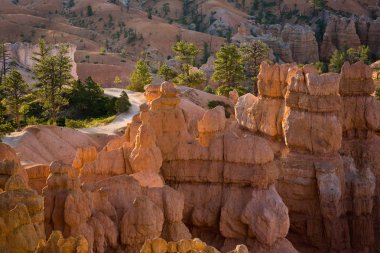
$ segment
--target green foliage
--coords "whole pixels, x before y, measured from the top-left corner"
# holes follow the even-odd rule
[[[66,119],[65,122],[65,126],[71,128],[85,128],[85,122],[82,120]]]
[[[203,64],[207,63],[209,56],[210,58],[211,52],[210,54],[209,44],[205,42],[203,44],[203,49],[202,64]]]
[[[175,59],[181,62],[182,64],[182,71],[187,75],[189,75],[190,69],[195,63],[195,59],[199,52],[199,50],[195,44],[183,41],[178,41],[172,48],[175,54]]]
[[[328,71],[328,67],[327,64],[326,64],[323,62],[319,61],[312,64],[316,67],[315,68],[320,72],[318,73],[326,73]]]
[[[242,44],[240,48],[242,54],[245,70],[245,75],[253,81],[253,91],[256,96],[257,94],[257,77],[259,73],[260,69],[260,65],[262,61],[269,59],[269,47],[263,42],[259,40],[255,40],[250,42]]]
[[[6,75],[10,68],[9,59],[10,61],[10,56],[8,51],[5,45],[5,43],[0,43],[0,84],[2,83]]]
[[[380,100],[380,87],[378,87],[377,89],[376,87],[375,95],[376,99]]]
[[[174,70],[165,64],[161,65],[158,71],[158,75],[163,78],[164,78],[165,81],[169,81],[175,79],[173,78],[177,77],[178,73]]]
[[[204,91],[211,94],[215,94],[215,89],[212,87],[208,85],[202,90]]]
[[[216,54],[216,58],[214,68],[214,72],[212,76],[212,80],[220,82],[223,85],[237,86],[238,83],[244,79],[244,74],[243,59],[241,53],[239,49],[236,45],[232,44],[230,45],[223,45],[220,49]]]
[[[129,98],[126,92],[124,91],[122,91],[121,96],[116,100],[115,104],[115,108],[117,112],[117,113],[121,113],[126,112],[128,111],[131,105]]]
[[[317,10],[324,9],[326,6],[326,0],[309,0],[310,4],[312,5],[315,10]]]
[[[186,86],[195,88],[199,88],[206,80],[205,75],[202,71],[193,71],[188,74],[188,75],[184,73],[179,74],[174,80],[174,84],[175,83],[180,86]]]
[[[218,106],[223,106],[225,110],[225,114],[226,118],[229,118],[231,114],[229,111],[231,110],[231,109],[230,105],[227,104],[222,101],[214,100],[208,102],[208,108],[211,109],[212,109]]]
[[[100,47],[99,52],[100,55],[105,55],[106,53],[106,48],[104,47]]]
[[[8,121],[7,120],[6,109],[0,102],[0,138],[7,134],[12,132],[14,129],[13,125]],[[1,139],[0,141],[1,143]]]
[[[68,102],[67,114],[72,118],[77,118],[100,117],[110,115],[115,113],[115,99],[104,96],[104,91],[99,84],[98,84],[89,77],[83,82],[80,80],[75,81],[71,90],[67,95],[69,104]]]
[[[344,52],[337,50],[336,49],[330,59],[329,67],[329,71],[339,73],[345,61],[347,61],[351,63],[351,64],[356,62],[358,61],[362,61],[367,64],[371,63],[370,62],[370,57],[371,53],[369,48],[367,47],[369,46],[360,46],[357,48],[350,48],[346,51]]]
[[[34,78],[37,80],[36,87],[39,91],[40,100],[44,102],[44,108],[47,114],[51,117],[54,124],[62,106],[66,105],[67,101],[63,95],[66,88],[70,86],[72,78],[71,73],[71,67],[72,67],[70,58],[67,56],[68,52],[68,45],[63,44],[58,47],[58,52],[53,55],[50,49],[42,39],[39,44],[39,52],[34,57],[36,62],[33,68]]]
[[[117,85],[122,83],[122,79],[118,76],[115,76],[113,83]]]
[[[87,16],[89,17],[94,15],[94,13],[92,9],[92,6],[90,5],[88,5],[87,8],[86,12],[87,10]]]
[[[97,118],[90,118],[82,120],[77,120],[65,118],[65,125],[66,127],[75,128],[87,128],[100,126],[108,124],[112,122],[116,117],[116,115],[111,115],[113,116],[109,116]]]
[[[151,83],[152,79],[152,77],[149,71],[148,65],[142,60],[140,59],[136,64],[135,69],[131,76],[131,81],[129,85],[128,84],[127,89],[134,91],[143,92],[144,90],[144,86],[145,86]]]
[[[345,52],[342,52],[338,50],[335,50],[333,54],[330,59],[329,67],[329,71],[338,73],[340,72],[343,65],[346,60],[346,57]]]
[[[20,116],[22,116],[22,108],[25,104],[27,95],[29,90],[28,85],[23,79],[20,73],[16,69],[12,69],[5,77],[4,81],[0,87],[2,93],[3,93],[4,97],[2,101],[7,108],[9,113],[15,115],[16,123],[18,130],[20,127]]]
[[[71,8],[75,6],[75,1],[73,0],[68,0],[67,2],[66,0],[65,7],[67,8]]]
[[[170,4],[168,3],[164,3],[162,7],[162,10],[164,14],[164,18],[165,17],[170,13]]]
[[[229,92],[233,91],[234,89],[238,92],[239,96],[241,96],[247,93],[248,93],[248,89],[242,86],[233,87],[228,85],[222,85],[217,88],[215,94],[222,96],[229,97]]]

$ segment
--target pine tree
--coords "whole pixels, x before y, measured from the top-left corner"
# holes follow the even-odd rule
[[[259,73],[260,69],[260,65],[262,61],[268,59],[269,55],[269,47],[263,42],[259,40],[255,40],[248,43],[246,43],[242,44],[240,49],[242,54],[245,70],[247,77],[251,79],[253,82],[253,92],[256,96],[257,94],[257,77]]]
[[[90,6],[89,4],[87,7],[87,16],[89,17],[94,15],[92,8],[91,4]]]
[[[174,83],[180,86],[186,86],[196,88],[200,88],[201,84],[203,84],[206,80],[204,72],[203,72],[199,70],[194,70],[196,71],[189,71],[191,72],[187,75],[186,75],[183,73],[179,74],[174,80]]]
[[[195,59],[199,52],[199,50],[195,44],[191,43],[182,41],[178,41],[172,48],[175,53],[175,59],[181,62],[182,64],[181,69],[182,67],[183,74],[186,76],[190,75],[190,71],[191,67],[195,64]]]
[[[164,17],[166,17],[170,12],[170,4],[168,3],[164,3],[162,7],[162,11],[164,12]]]
[[[14,115],[15,117],[17,128],[20,129],[20,116],[22,116],[21,110],[26,101],[26,97],[28,94],[29,89],[28,84],[26,84],[21,75],[16,69],[12,69],[6,76],[1,86],[1,89],[4,95],[4,99],[2,101],[7,108],[9,113]]]
[[[163,78],[164,78],[165,81],[169,81],[173,79],[178,75],[175,71],[165,64],[162,64],[158,71],[158,75]]]
[[[39,81],[35,84],[39,91],[41,99],[44,103],[44,107],[46,112],[52,119],[53,124],[56,124],[56,119],[61,107],[67,103],[67,101],[63,95],[64,91],[64,88],[70,86],[72,78],[71,73],[71,67],[72,67],[70,58],[67,56],[68,52],[68,45],[63,44],[58,47],[58,51],[54,56],[51,52],[45,42],[41,41],[40,44],[40,50],[34,57],[36,63],[33,69],[35,79]]]
[[[134,91],[143,92],[144,90],[144,86],[145,86],[151,83],[152,79],[152,77],[149,71],[148,65],[142,60],[140,59],[136,64],[135,69],[131,76],[131,82],[127,87],[127,89]]]
[[[330,59],[329,67],[329,71],[338,73],[340,72],[343,65],[346,60],[346,56],[345,52],[342,52],[338,50],[335,50],[333,54]]]
[[[223,85],[235,86],[244,79],[244,74],[243,59],[238,47],[233,44],[228,45],[223,45],[220,49],[216,54],[216,59],[214,63],[214,72],[212,76],[212,79],[219,82]]]
[[[115,108],[118,113],[120,113],[127,112],[129,109],[131,105],[131,104],[129,100],[128,94],[124,91],[123,90],[120,96],[116,101],[115,104]]]
[[[9,54],[6,47],[5,43],[0,43],[0,85],[3,81],[3,80],[9,69],[9,65],[8,62],[10,58]]]

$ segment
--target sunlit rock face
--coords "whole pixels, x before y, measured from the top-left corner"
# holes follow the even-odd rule
[[[372,252],[377,246],[378,199],[380,140],[374,131],[380,128],[379,102],[372,96],[374,89],[369,67],[360,62],[352,65],[345,63],[340,74],[333,73],[319,74],[311,64],[300,67],[293,64],[271,65],[262,63],[258,80],[258,96],[248,94],[237,98],[234,116],[226,118],[225,108],[219,106],[207,111],[180,98],[177,88],[168,81],[157,87],[147,87],[147,104],[142,105],[123,135],[112,140],[100,151],[91,145],[78,149],[73,161],[54,161],[48,166],[39,165],[23,168],[16,153],[8,145],[0,144],[0,250],[7,252],[46,252],[65,249],[69,252],[186,252],[190,250],[204,252],[305,252],[313,250],[320,252]],[[28,185],[28,181],[36,189],[42,192],[42,197]]]
[[[345,63],[340,74],[331,73],[319,74],[312,66],[306,65],[302,68],[292,65],[270,66],[265,63],[261,65],[261,71],[259,75],[259,96],[247,95],[240,97],[236,107],[236,117],[241,126],[253,132],[260,133],[271,139],[276,136],[280,146],[271,145],[280,168],[280,172],[276,185],[279,193],[289,210],[290,222],[290,233],[287,238],[301,251],[308,251],[317,248],[318,252],[341,251],[351,250],[358,251],[367,251],[378,247],[374,239],[379,232],[374,225],[378,219],[377,210],[378,194],[376,189],[379,170],[378,161],[379,137],[373,132],[380,127],[378,109],[379,103],[371,94],[375,91],[370,68],[363,63],[359,62],[352,65]],[[271,132],[262,126],[263,116],[257,105],[269,97],[269,91],[279,97],[284,94],[284,98],[280,103],[284,110],[276,110],[275,116],[264,125],[270,126]],[[283,122],[278,128],[278,118]],[[282,131],[273,131],[276,127]],[[283,133],[278,137],[277,132]]]

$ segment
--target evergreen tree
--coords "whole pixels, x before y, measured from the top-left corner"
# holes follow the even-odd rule
[[[124,91],[122,91],[121,96],[116,100],[115,107],[116,111],[119,113],[127,112],[129,109],[131,105],[129,98],[126,92]]]
[[[181,69],[182,67],[183,74],[186,76],[190,75],[190,71],[191,67],[195,64],[195,59],[199,52],[199,49],[192,43],[182,41],[178,41],[172,48],[175,54],[175,59],[181,62],[182,64]]]
[[[6,134],[10,133],[10,132],[14,131],[14,129],[11,123],[8,121],[7,120],[6,108],[0,103],[0,143],[1,141],[1,137],[2,137]]]
[[[245,70],[247,77],[251,79],[253,82],[253,92],[256,96],[258,91],[257,88],[257,77],[259,73],[260,69],[260,65],[262,61],[267,60],[269,56],[269,47],[263,42],[259,40],[255,40],[248,43],[246,43],[242,44],[241,49],[243,60],[245,66]]]
[[[235,86],[244,79],[244,72],[243,61],[241,53],[236,45],[232,44],[230,45],[223,45],[220,49],[216,54],[216,59],[214,63],[214,72],[212,76],[212,79],[219,82],[223,85]]]
[[[7,108],[9,113],[14,115],[16,121],[17,129],[20,129],[20,116],[22,116],[22,112],[21,110],[26,101],[26,97],[28,94],[28,84],[26,84],[21,75],[16,69],[12,69],[6,76],[1,86],[1,89],[4,95],[4,97],[2,101]]]
[[[209,44],[205,42],[203,44],[203,53],[202,62],[203,64],[207,63],[209,56],[210,58],[210,53]]]
[[[113,110],[112,102],[110,98],[104,96],[104,91],[101,86],[97,83],[90,77],[89,77],[83,82],[80,80],[73,82],[73,86],[68,95],[68,102],[69,106],[68,111],[70,115],[75,118],[97,117],[110,114]]]
[[[168,3],[164,3],[162,7],[162,10],[164,14],[164,18],[165,17],[170,13],[170,4]]]
[[[329,71],[338,73],[340,72],[343,65],[346,60],[346,57],[345,52],[342,52],[338,50],[335,50],[333,54],[330,59],[329,67]]]
[[[72,67],[70,58],[67,56],[68,52],[68,45],[64,44],[60,45],[56,54],[52,54],[45,42],[41,41],[40,44],[40,50],[34,57],[36,63],[33,68],[34,78],[38,81],[35,86],[39,89],[40,96],[44,104],[45,111],[52,119],[53,124],[56,124],[57,115],[63,105],[67,104],[67,101],[63,95],[64,93],[64,88],[70,86],[72,77],[71,74],[71,67]]]
[[[206,81],[205,74],[201,71],[198,70],[194,71],[190,71],[188,75],[186,75],[183,73],[179,74],[174,80],[174,84],[175,83],[180,86],[186,86],[196,88],[200,88],[201,84],[202,84]]]
[[[0,84],[2,83],[9,69],[9,65],[8,62],[10,58],[9,54],[5,45],[5,43],[0,43]]]
[[[165,64],[162,64],[158,71],[158,75],[163,78],[164,78],[165,81],[169,81],[174,79],[178,74],[171,68]]]
[[[364,45],[363,45],[356,48],[349,48],[346,52],[346,60],[350,62],[351,64],[356,62],[358,61],[362,61],[367,64],[371,63],[370,62],[370,57],[371,53],[369,47]]]
[[[142,60],[140,59],[136,64],[135,69],[131,76],[131,82],[127,87],[127,89],[134,91],[143,92],[144,90],[144,86],[145,86],[151,83],[152,79],[152,77],[149,71],[148,65]]]
[[[94,13],[92,9],[92,7],[93,6],[89,5],[87,7],[87,16],[89,17],[94,15]]]
[[[369,48],[368,47],[363,45],[364,46],[360,46],[357,48],[350,48],[346,51],[344,52],[337,50],[336,49],[330,59],[329,70],[330,71],[339,73],[345,61],[347,61],[352,64],[358,61],[362,61],[367,64],[370,64],[370,57],[371,53]]]

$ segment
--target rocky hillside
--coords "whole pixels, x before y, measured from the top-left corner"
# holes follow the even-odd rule
[[[275,1],[263,0],[247,1],[243,0],[233,1],[214,0],[210,1],[197,0],[191,1],[151,1],[81,0],[50,1],[36,0],[0,0],[0,31],[5,42],[20,42],[36,43],[39,38],[43,37],[50,43],[68,42],[76,46],[75,60],[79,77],[84,78],[91,76],[106,87],[113,86],[123,86],[127,84],[137,58],[144,57],[149,62],[152,72],[156,71],[161,62],[174,57],[171,47],[177,40],[184,40],[193,42],[202,50],[207,43],[211,54],[216,52],[220,45],[233,38],[237,42],[244,40],[260,39],[267,43],[273,51],[275,60],[282,62],[312,63],[321,60],[327,61],[335,49],[343,50],[363,44],[369,46],[374,58],[379,57],[380,33],[380,9],[378,0],[359,1],[355,0],[343,1],[319,1],[295,0]],[[121,77],[122,83],[117,85],[113,83],[115,76]],[[202,51],[196,64],[201,65]]]

